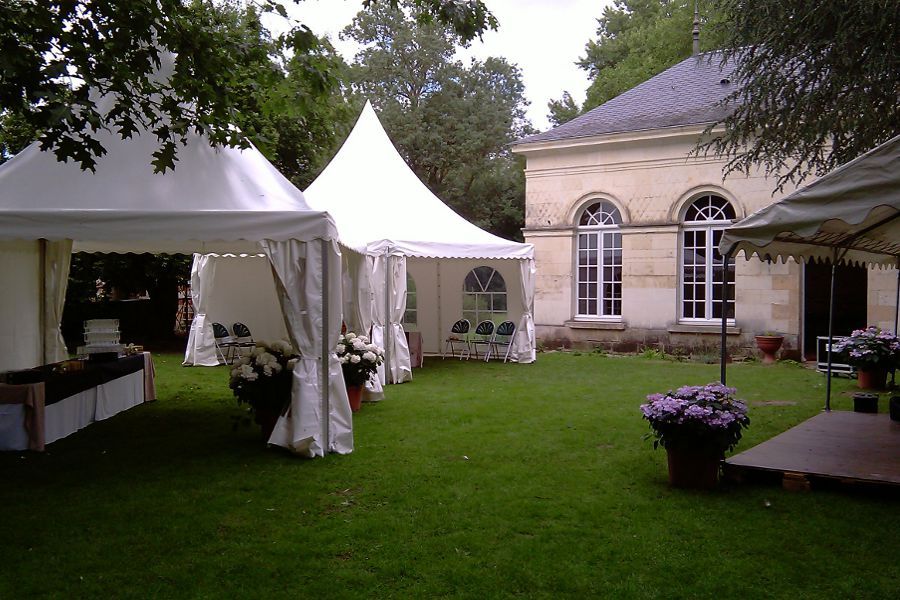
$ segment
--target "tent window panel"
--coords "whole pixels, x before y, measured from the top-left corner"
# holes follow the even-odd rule
[[[576,299],[576,316],[591,317],[621,317],[621,301],[615,303],[612,298],[621,298],[622,272],[622,236],[618,229],[621,222],[621,215],[611,202],[602,201],[591,205],[582,214],[579,220],[579,230],[577,237],[575,281]]]
[[[403,322],[404,326],[417,326],[417,297],[416,286],[414,278],[407,272],[407,285],[406,306],[403,318]]]
[[[507,318],[507,298],[505,281],[499,272],[489,266],[479,266],[468,273],[464,281],[463,300],[463,307],[464,317],[469,319],[473,326],[484,320],[491,320],[496,324]]]

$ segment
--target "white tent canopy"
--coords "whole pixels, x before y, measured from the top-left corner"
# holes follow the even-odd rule
[[[291,409],[279,422],[270,441],[309,456],[352,451],[351,417],[339,365],[333,352],[340,326],[341,302],[340,255],[335,224],[326,213],[310,209],[301,195],[256,149],[213,148],[200,135],[193,135],[179,151],[175,172],[153,174],[150,155],[158,146],[155,136],[145,132],[125,141],[107,131],[96,135],[108,152],[98,160],[95,174],[61,162],[34,143],[0,168],[0,267],[16,277],[15,285],[5,284],[0,291],[0,371],[28,367],[65,358],[65,349],[59,332],[71,251],[158,252],[263,251],[271,264],[288,335],[304,356],[295,369]],[[108,97],[100,102],[100,111],[112,107]],[[210,327],[200,317],[194,327]]]
[[[748,258],[755,254],[763,258],[792,257],[798,261],[836,259],[854,263],[896,265],[900,249],[900,135],[780,200],[754,213],[726,230],[720,243],[720,252],[734,254],[743,250]]]
[[[432,193],[410,169],[389,139],[371,105],[367,102],[354,128],[334,158],[304,194],[311,207],[329,212],[336,221],[341,243],[367,258],[357,262],[353,273],[356,289],[355,308],[344,309],[353,325],[365,330],[371,325],[376,343],[385,344],[388,350],[390,381],[399,382],[409,377],[409,356],[401,323],[406,305],[406,280],[407,270],[418,280],[417,291],[421,296],[426,280],[436,287],[434,313],[424,333],[426,350],[437,351],[450,325],[461,317],[463,281],[469,270],[483,263],[497,267],[496,261],[518,262],[518,267],[502,269],[513,284],[509,286],[510,314],[515,306],[520,316],[512,355],[520,362],[534,361],[533,293],[534,279],[533,246],[502,239],[479,228],[457,214]],[[450,267],[450,261],[463,261],[468,267],[461,270]],[[451,271],[461,271],[454,280],[447,280]],[[426,307],[420,301],[419,316],[424,317]]]

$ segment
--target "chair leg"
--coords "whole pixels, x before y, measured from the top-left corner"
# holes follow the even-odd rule
[[[506,363],[510,355],[512,342],[510,341],[509,345],[508,343],[506,352],[504,356],[504,363]]]

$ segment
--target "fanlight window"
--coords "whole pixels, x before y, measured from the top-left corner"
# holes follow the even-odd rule
[[[700,197],[689,206],[685,214],[685,222],[681,236],[681,319],[687,321],[721,319],[724,304],[727,319],[733,319],[735,312],[734,263],[728,262],[728,285],[724,287],[724,260],[718,249],[723,231],[737,217],[734,208],[725,198],[711,194]]]
[[[507,291],[505,281],[498,271],[488,266],[479,266],[469,272],[464,281],[463,312],[463,317],[470,321],[474,330],[475,325],[482,320],[491,320],[497,324],[507,319]]]
[[[622,238],[619,228],[622,219],[619,210],[611,202],[602,201],[592,204],[581,213],[577,232],[576,281],[576,316],[589,318],[594,317],[620,317],[622,313]]]

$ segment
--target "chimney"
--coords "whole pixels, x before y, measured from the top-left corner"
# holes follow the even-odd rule
[[[698,0],[695,0],[694,5],[694,15],[692,37],[693,35],[693,44],[692,55],[697,56],[700,51],[700,44],[699,40],[700,36],[700,22],[699,15]]]

